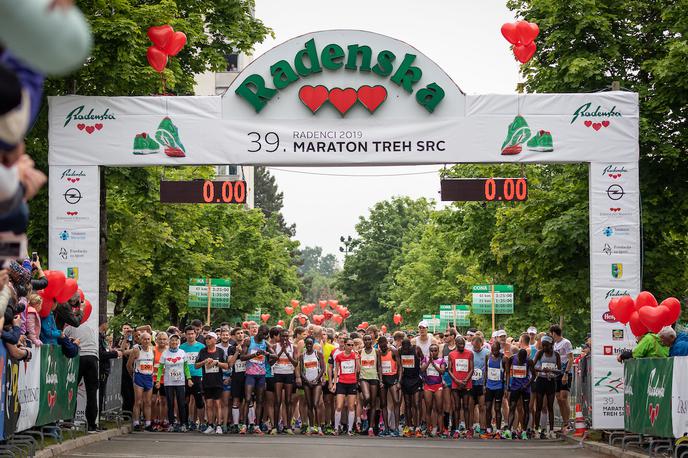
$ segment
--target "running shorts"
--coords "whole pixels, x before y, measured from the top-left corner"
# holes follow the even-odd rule
[[[245,372],[236,372],[232,374],[231,383],[231,389],[232,397],[238,399],[243,400],[245,396]]]
[[[416,379],[412,378],[402,378],[401,383],[401,387],[403,394],[408,395],[412,395],[418,392],[423,390],[423,381],[419,378]]]
[[[475,402],[478,402],[479,398],[484,395],[484,386],[482,385],[477,385],[473,384],[471,389],[470,391],[471,395]]]
[[[397,384],[399,380],[397,375],[383,375],[382,378],[383,385],[386,387],[389,387]]]
[[[556,391],[556,380],[552,379],[546,379],[539,376],[535,381],[536,392],[544,394],[554,394]]]
[[[266,391],[269,392],[275,392],[275,378],[273,377],[265,377],[265,383]]]
[[[295,374],[291,373],[293,374],[274,374],[274,383],[290,384],[293,385],[295,384]]]
[[[203,394],[206,400],[217,400],[221,399],[223,390],[222,387],[207,387],[203,389]]]
[[[222,385],[223,392],[231,392],[232,387],[231,378],[228,379],[230,380],[223,379],[223,387]],[[226,382],[228,383],[225,383]]]
[[[497,390],[490,390],[489,388],[485,390],[485,399],[487,402],[498,401],[496,402],[501,402],[504,396],[504,391],[503,389]]]
[[[266,387],[266,375],[255,375],[245,374],[245,385],[249,386],[253,386],[257,388],[262,388]],[[274,391],[274,384],[273,389]]]
[[[143,374],[135,372],[133,381],[135,385],[141,388],[145,391],[149,391],[153,389],[153,381],[152,374]]]
[[[191,379],[193,383],[192,387],[186,386],[186,393],[185,393],[187,397],[192,396],[194,397],[196,407],[200,409],[204,408],[204,402],[202,392],[202,377],[198,376],[192,376]]]
[[[569,372],[567,379],[567,383],[565,384],[562,382],[563,378],[563,374],[557,377],[556,380],[556,392],[563,391],[570,391],[572,377],[570,373]]]
[[[379,386],[379,380],[377,379],[362,379],[361,382],[365,382],[369,384],[369,385],[378,386]]]
[[[444,384],[445,383],[441,382],[439,383],[430,385],[426,384],[423,385],[423,390],[426,391],[436,392],[441,390],[444,388]]]
[[[518,390],[510,391],[510,399],[509,397],[510,403],[512,402],[517,403],[519,399],[523,399],[524,404],[530,401],[530,390],[526,389],[520,389]]]
[[[355,383],[351,384],[341,383],[337,383],[336,385],[336,389],[335,394],[340,395],[356,395],[357,393],[357,384]]]

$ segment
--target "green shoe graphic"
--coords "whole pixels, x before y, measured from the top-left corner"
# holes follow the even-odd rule
[[[541,130],[527,142],[527,148],[532,151],[545,152],[549,152],[553,151],[553,141],[551,133],[548,131]]]
[[[156,134],[156,138],[161,145],[165,146],[164,153],[171,157],[185,157],[185,149],[179,138],[178,128],[173,124],[170,118],[165,117],[158,127]]]
[[[502,155],[514,155],[520,153],[522,150],[522,144],[526,142],[531,136],[531,132],[525,119],[521,116],[517,115],[514,120],[509,126],[508,129],[507,136],[502,146]]]
[[[159,152],[160,145],[152,138],[146,133],[136,134],[134,141],[133,150],[133,155],[142,155],[155,154]]]

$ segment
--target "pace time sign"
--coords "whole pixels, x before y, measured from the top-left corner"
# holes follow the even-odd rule
[[[527,200],[528,193],[527,178],[462,178],[458,179],[445,179],[441,180],[441,201],[496,201],[498,202],[523,201]]]

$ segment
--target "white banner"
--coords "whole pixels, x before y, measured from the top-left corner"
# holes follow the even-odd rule
[[[612,298],[627,295],[637,296],[641,285],[639,188],[638,169],[636,163],[591,163],[590,168],[590,231],[591,318],[593,386],[593,428],[623,428],[623,366],[615,360],[621,352],[635,348],[635,339],[629,327],[618,322],[608,310],[608,303]]]
[[[49,210],[50,220],[49,229],[50,269],[64,271],[68,278],[74,278],[92,305],[92,311],[87,324],[97,336],[98,321],[99,261],[100,192],[99,171],[98,166],[71,166],[67,167],[49,166]]]
[[[672,412],[673,432],[674,438],[680,438],[688,433],[688,357],[674,357],[672,395]]]
[[[32,352],[32,359],[28,362],[20,362],[19,366],[18,387],[17,396],[20,407],[20,414],[17,422],[16,431],[22,431],[34,427],[37,417],[40,404],[40,383],[42,379],[40,375],[41,359],[41,352],[39,348],[35,348]]]

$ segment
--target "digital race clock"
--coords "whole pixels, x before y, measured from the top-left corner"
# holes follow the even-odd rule
[[[246,202],[246,181],[224,181],[194,180],[192,181],[160,181],[160,202],[167,203],[209,203],[242,204]]]
[[[441,180],[441,201],[523,201],[527,200],[528,191],[526,178],[459,178],[457,179],[445,179]]]

